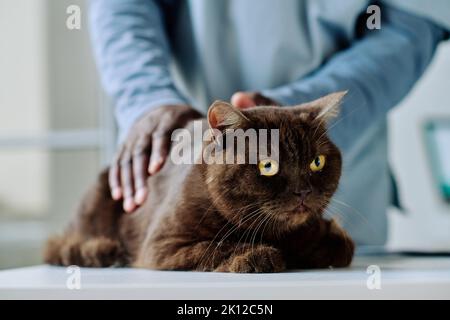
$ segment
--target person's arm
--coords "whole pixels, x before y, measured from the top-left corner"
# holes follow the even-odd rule
[[[314,73],[297,81],[275,89],[262,91],[263,95],[278,102],[282,105],[294,105],[315,99],[332,92],[345,90],[349,91],[343,103],[341,116],[336,120],[340,123],[333,128],[332,135],[334,139],[344,150],[351,145],[360,134],[373,123],[381,118],[405,96],[430,63],[438,43],[446,37],[446,31],[427,20],[388,6],[381,9],[382,19],[381,30],[374,31],[367,30],[365,36],[359,40],[347,49],[335,55],[322,67]]]
[[[172,131],[185,125],[189,120],[200,117],[199,113],[189,106],[186,100],[177,90],[172,80],[169,68],[170,58],[170,51],[164,27],[164,13],[160,5],[163,0],[90,0],[90,26],[92,42],[103,85],[106,91],[114,100],[116,108],[116,117],[123,143],[119,149],[109,171],[109,181],[112,197],[117,200],[123,198],[125,211],[130,212],[143,203],[147,195],[146,179],[149,175],[158,172],[166,160],[170,146],[170,136]]]
[[[187,104],[187,100],[177,91],[172,80],[169,69],[170,51],[164,28],[163,13],[157,0],[90,0],[90,32],[95,55],[103,86],[106,92],[114,99],[116,115],[122,139],[139,117],[151,109],[163,105],[170,105]]]

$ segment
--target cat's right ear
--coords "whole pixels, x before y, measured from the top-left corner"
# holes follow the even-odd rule
[[[329,124],[331,120],[337,117],[340,111],[340,107],[344,98],[348,91],[341,91],[339,92],[332,93],[313,101],[302,104],[294,108],[294,110],[297,110],[303,113],[305,112],[309,113],[309,119],[320,123]]]
[[[208,121],[210,128],[215,129],[222,131],[228,128],[237,128],[249,120],[241,111],[230,104],[226,102],[222,101],[215,101],[210,107],[208,113]]]

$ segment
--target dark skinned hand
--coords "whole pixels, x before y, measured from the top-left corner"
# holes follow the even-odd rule
[[[264,96],[257,92],[236,92],[231,99],[231,104],[238,108],[243,109],[249,108],[257,106],[280,106],[279,103],[269,98]]]
[[[191,107],[186,105],[168,105],[159,107],[150,111],[139,119],[133,126],[130,131],[126,140],[119,149],[109,171],[109,182],[112,198],[116,200],[123,199],[123,207],[126,212],[132,212],[139,206],[143,204],[149,192],[146,181],[149,175],[154,175],[161,169],[165,162],[169,153],[171,142],[171,135],[173,131],[186,125],[189,121],[202,117],[200,113]]]

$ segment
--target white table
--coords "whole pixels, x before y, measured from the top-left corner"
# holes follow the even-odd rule
[[[81,289],[68,289],[66,283],[69,276],[64,268],[45,266],[39,266],[12,270],[0,271],[0,299],[212,299],[298,299],[339,298],[374,299],[410,298],[450,299],[450,257],[409,257],[388,255],[390,256],[364,256],[356,258],[351,268],[343,270],[320,270],[291,272],[276,274],[238,274],[158,271],[134,269],[80,269]],[[381,271],[380,278],[381,289],[368,289],[367,281],[370,274],[366,273],[368,265],[378,265]]]

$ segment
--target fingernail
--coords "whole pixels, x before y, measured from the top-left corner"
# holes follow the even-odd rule
[[[150,168],[149,170],[150,174],[155,174],[158,170],[161,165],[162,161],[162,159],[160,158],[157,160],[155,160],[151,163]]]
[[[125,211],[129,213],[133,211],[135,207],[135,204],[132,198],[128,198],[124,200],[123,207]]]
[[[113,199],[116,200],[120,199],[121,197],[121,192],[120,188],[114,188],[113,190],[112,188],[111,194]]]
[[[135,195],[134,200],[136,204],[140,205],[145,201],[147,194],[147,193],[146,189],[142,188],[137,191]]]

